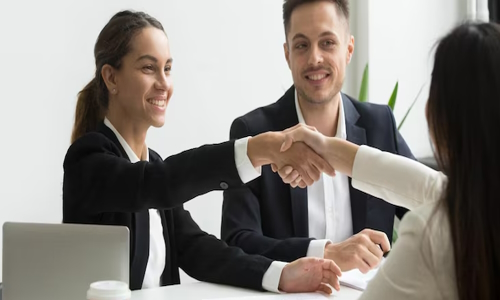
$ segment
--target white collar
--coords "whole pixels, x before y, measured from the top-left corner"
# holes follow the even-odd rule
[[[347,137],[346,129],[345,116],[344,110],[342,93],[340,93],[339,110],[338,118],[337,131],[335,137],[341,138],[345,140]],[[306,124],[298,101],[297,91],[296,88],[294,93],[295,97],[295,105],[298,119],[299,123]]]
[[[116,136],[121,145],[125,151],[130,161],[133,163],[139,162],[140,160],[125,140],[118,131],[105,116],[104,123],[105,125],[111,129]],[[149,152],[147,146],[146,147],[146,161],[149,161]]]

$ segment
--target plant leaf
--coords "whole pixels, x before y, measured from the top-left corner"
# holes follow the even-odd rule
[[[420,89],[417,95],[413,101],[411,105],[407,111],[403,118],[398,126],[398,131],[400,130],[402,126],[409,114],[413,107],[420,95],[425,85],[426,84],[423,84]]]
[[[395,108],[396,101],[398,90],[398,83],[397,81],[393,91],[388,103],[389,107],[394,111],[394,106]]]
[[[367,63],[364,70],[361,84],[360,89],[360,91],[358,99],[361,102],[365,102],[367,101],[368,87],[369,83],[368,72],[369,68]]]

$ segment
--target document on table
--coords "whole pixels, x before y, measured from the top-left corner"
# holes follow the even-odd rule
[[[376,274],[378,270],[385,260],[385,258],[383,258],[380,264],[377,268],[370,270],[368,273],[364,274],[357,269],[351,270],[352,271],[343,272],[341,277],[339,279],[341,285],[345,286],[362,291],[364,291],[370,281]]]
[[[296,293],[294,294],[274,294],[259,296],[232,297],[228,298],[210,299],[211,300],[324,300],[330,298],[324,294],[318,293]],[[208,300],[207,298],[203,300]]]

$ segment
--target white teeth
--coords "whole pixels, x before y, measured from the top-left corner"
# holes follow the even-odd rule
[[[324,74],[314,74],[316,75],[312,75],[308,76],[309,79],[313,80],[317,81],[315,80],[320,80],[326,77],[328,75]]]
[[[166,101],[164,100],[158,100],[152,99],[148,99],[148,101],[149,103],[159,107],[165,107],[166,103]]]

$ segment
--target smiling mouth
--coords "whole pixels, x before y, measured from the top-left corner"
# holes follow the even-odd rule
[[[147,99],[147,102],[155,106],[162,108],[166,107],[166,100],[149,99]]]
[[[306,79],[314,81],[318,81],[330,76],[330,74],[315,74],[313,75],[309,75],[305,76],[306,78]]]

